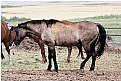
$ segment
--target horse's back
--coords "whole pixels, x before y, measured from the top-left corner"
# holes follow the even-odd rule
[[[62,20],[61,22],[65,24],[70,25],[77,23],[75,22],[68,21],[66,20]]]

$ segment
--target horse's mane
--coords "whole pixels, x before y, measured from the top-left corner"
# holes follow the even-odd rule
[[[53,19],[48,20],[42,19],[44,20],[33,20],[29,21],[19,24],[20,25],[27,25],[28,23],[35,24],[40,24],[44,22],[44,24],[45,22],[47,26],[50,25],[54,24],[61,21]]]

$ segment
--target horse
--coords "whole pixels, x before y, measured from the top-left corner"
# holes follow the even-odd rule
[[[6,48],[7,53],[8,51],[9,59],[9,63],[11,64],[10,50],[9,47],[11,45],[10,40],[11,36],[10,38],[10,32],[8,28],[8,26],[6,22],[1,20],[1,42],[3,42]],[[5,58],[2,52],[1,50],[1,52],[1,58],[4,59]],[[2,51],[2,46],[1,44],[1,49]]]
[[[20,44],[23,40],[25,37],[30,37],[28,38],[32,39],[37,43],[38,43],[39,46],[41,50],[42,54],[42,63],[43,63],[47,62],[45,54],[44,45],[39,37],[38,37],[31,33],[28,33],[30,32],[25,30],[25,29],[15,27],[11,30],[16,31],[17,35],[16,38],[18,39],[16,43],[14,44],[18,46],[19,44],[20,46]],[[69,63],[70,62],[70,58],[72,49],[72,47],[66,47],[68,48],[68,52],[67,61],[65,62]],[[78,57],[81,52],[81,56],[83,60],[84,58],[84,57],[81,46],[78,45],[79,52]]]
[[[96,58],[102,56],[104,52],[104,49],[106,41],[106,32],[104,28],[101,24],[99,24],[89,21],[84,21],[76,22],[72,24],[67,24],[62,22],[58,20],[52,19],[48,20],[33,20],[18,24],[18,26],[16,27],[22,28],[28,30],[32,33],[41,38],[44,43],[48,46],[48,53],[49,51],[48,58],[49,62],[47,70],[50,71],[51,71],[52,65],[51,60],[53,59],[54,64],[54,68],[57,73],[58,71],[58,65],[56,59],[56,55],[55,46],[67,46],[65,47],[72,46],[76,46],[82,43],[82,45],[87,55],[87,56],[81,64],[80,66],[80,70],[84,70],[85,65],[87,61],[88,61],[91,56],[92,58],[92,63],[90,69],[90,71],[93,71],[95,68],[95,64]],[[97,51],[95,51],[95,48],[97,44],[99,44],[98,47]]]

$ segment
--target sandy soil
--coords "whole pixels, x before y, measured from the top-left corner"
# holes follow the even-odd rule
[[[34,19],[57,19],[61,20],[68,19],[78,18],[91,17],[95,16],[110,15],[112,14],[115,15],[121,14],[121,5],[117,4],[119,5],[112,5],[114,4],[110,5],[109,4],[97,5],[83,5],[75,4],[71,5],[73,4],[68,5],[64,4],[59,4],[59,3],[57,4],[49,4],[37,6],[25,6],[21,7],[9,8],[3,8],[1,9],[2,13],[2,16],[4,16],[8,18],[15,16],[20,17],[24,17]]]

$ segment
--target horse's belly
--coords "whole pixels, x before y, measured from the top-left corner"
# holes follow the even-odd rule
[[[77,37],[74,33],[70,32],[65,32],[67,33],[59,33],[55,35],[55,44],[58,46],[73,46],[77,45],[78,41]]]
[[[69,41],[56,41],[55,44],[57,46],[76,46],[78,42],[76,41],[71,42]]]

